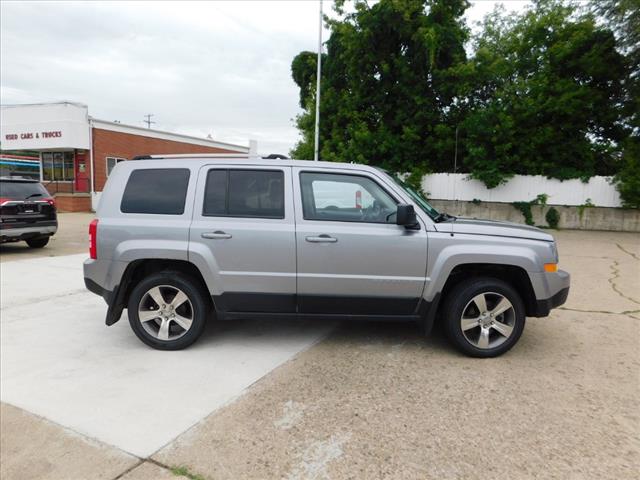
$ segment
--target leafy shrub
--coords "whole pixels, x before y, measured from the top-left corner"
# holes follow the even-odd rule
[[[536,199],[530,203],[533,205],[538,204],[544,206],[546,206],[549,196],[548,194],[544,193],[537,195]]]
[[[622,164],[621,168],[614,178],[618,190],[624,207],[629,208],[640,208],[640,137],[636,137],[627,139],[622,160]]]
[[[533,226],[534,224],[531,208],[532,202],[527,202],[521,201],[519,202],[513,202],[512,204],[516,209],[520,211],[525,219],[525,224]]]
[[[584,214],[585,209],[595,207],[595,205],[592,201],[591,198],[587,198],[583,204],[578,206],[577,208],[580,220],[582,221]]]
[[[558,211],[558,210],[553,207],[551,207],[547,212],[545,216],[545,218],[550,228],[557,229],[560,219],[560,215]]]
[[[521,201],[511,203],[515,208],[521,212],[525,220],[525,223],[528,225],[534,226],[533,216],[531,208],[534,205],[540,205],[545,206],[547,201],[549,197],[547,194],[543,193],[538,195],[535,199],[527,202]]]

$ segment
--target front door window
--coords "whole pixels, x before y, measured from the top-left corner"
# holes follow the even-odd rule
[[[326,173],[304,172],[300,173],[304,220],[352,222],[377,223],[395,223],[396,201],[379,185],[367,176]]]

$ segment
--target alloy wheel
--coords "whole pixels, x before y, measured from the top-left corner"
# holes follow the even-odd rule
[[[187,295],[177,287],[166,285],[159,285],[150,289],[142,296],[138,308],[138,319],[147,333],[158,340],[165,341],[175,340],[185,335],[192,326],[194,315],[193,306]]]
[[[514,308],[510,301],[503,295],[495,292],[485,292],[477,295],[468,302],[463,311],[460,321],[462,332],[466,340],[472,345],[481,349],[491,349],[497,347],[506,341],[514,332],[516,317]]]

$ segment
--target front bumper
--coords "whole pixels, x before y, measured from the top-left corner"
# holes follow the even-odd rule
[[[564,304],[567,300],[570,288],[570,273],[561,270],[553,274],[546,274],[551,277],[551,283],[554,292],[550,297],[536,300],[535,310],[532,316],[537,317],[544,317],[548,316],[551,310]]]
[[[536,310],[533,316],[538,317],[545,317],[549,315],[551,309],[556,308],[562,305],[566,302],[569,293],[570,287],[567,287],[557,293],[551,297],[547,299],[541,300],[536,300]]]
[[[31,238],[42,236],[50,236],[56,233],[57,229],[57,224],[51,225],[41,225],[35,224],[32,226],[15,228],[11,227],[11,228],[4,227],[0,228],[0,238],[4,241],[8,241],[25,240]]]

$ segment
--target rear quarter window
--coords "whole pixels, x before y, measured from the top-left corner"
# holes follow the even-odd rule
[[[189,169],[170,168],[172,169],[142,169],[131,171],[122,199],[120,208],[122,213],[130,213],[176,215],[180,215],[184,213],[186,197],[190,174]]]

